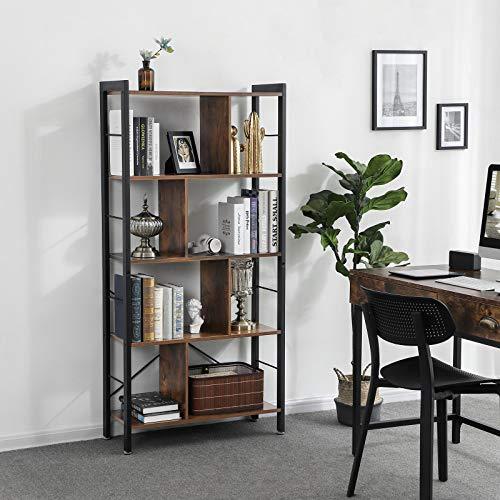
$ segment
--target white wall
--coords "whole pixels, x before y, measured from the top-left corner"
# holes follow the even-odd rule
[[[498,60],[498,3],[493,1],[422,0],[331,1],[177,2],[88,1],[68,3],[60,2],[16,2],[3,7],[0,34],[2,53],[2,118],[0,125],[3,164],[1,175],[3,288],[1,296],[0,386],[4,410],[0,415],[0,448],[98,435],[101,418],[101,249],[98,112],[98,80],[129,78],[135,87],[139,48],[151,46],[151,37],[166,33],[174,37],[175,54],[154,62],[158,89],[247,89],[251,83],[286,82],[288,86],[288,224],[302,219],[297,210],[309,194],[329,183],[329,172],[319,165],[339,149],[362,161],[382,151],[404,159],[404,171],[397,183],[408,188],[408,201],[392,211],[386,240],[395,248],[408,251],[414,264],[446,262],[448,248],[476,249],[484,178],[488,163],[500,160],[498,83],[500,75]],[[287,400],[323,401],[337,391],[332,366],[348,370],[350,358],[350,333],[347,281],[334,273],[332,255],[322,252],[319,242],[307,237],[295,242],[289,237],[287,301]],[[371,49],[428,49],[428,127],[427,131],[371,132],[370,126]],[[454,101],[470,102],[470,135],[468,151],[435,151],[435,104]],[[468,344],[464,354],[466,368],[492,374],[500,372],[499,354],[490,349]],[[245,346],[234,341],[207,347],[223,360],[247,355]],[[225,195],[225,185],[216,185],[207,193],[198,187],[199,204],[191,209],[197,216],[213,194]],[[162,127],[177,126],[184,114],[179,110],[162,118]],[[274,360],[274,340],[263,340],[264,359]],[[187,271],[186,286],[195,295],[196,266]],[[134,387],[155,389],[156,375],[150,374]],[[273,400],[273,383],[270,375],[266,393]],[[384,350],[383,361],[394,358],[394,350]],[[136,357],[137,362],[153,353],[153,349]],[[272,311],[264,310],[264,317],[272,318]]]

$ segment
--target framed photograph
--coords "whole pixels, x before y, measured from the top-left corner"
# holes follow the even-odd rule
[[[178,174],[195,174],[200,173],[200,165],[193,132],[189,131],[170,131],[166,133],[171,153],[171,157],[167,162],[167,171],[173,171]]]
[[[468,149],[468,103],[455,103],[453,104],[437,104],[437,122],[436,149],[440,150],[451,149]]]
[[[372,130],[387,130],[426,129],[427,109],[427,51],[387,50],[373,50],[372,55]]]

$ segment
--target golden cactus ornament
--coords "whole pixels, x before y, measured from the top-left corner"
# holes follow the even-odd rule
[[[260,122],[259,115],[254,111],[250,114],[248,119],[244,121],[243,126],[246,140],[244,149],[245,153],[244,173],[251,174],[263,173],[262,148],[262,143],[265,136],[265,129],[259,126]]]

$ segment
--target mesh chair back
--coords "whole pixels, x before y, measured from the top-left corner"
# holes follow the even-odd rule
[[[439,301],[428,297],[421,297],[403,296],[370,290],[362,287],[368,299],[368,303],[373,314],[378,335],[385,340],[395,344],[417,346],[417,340],[412,313],[419,312],[423,314],[424,328],[428,345],[441,343],[453,336],[455,332],[455,325],[452,317],[446,305]]]

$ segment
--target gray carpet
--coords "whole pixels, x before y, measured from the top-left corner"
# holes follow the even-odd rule
[[[88,441],[0,453],[0,499],[17,498],[208,498],[212,499],[245,498],[344,498],[352,460],[350,453],[350,430],[336,423],[333,412],[321,412],[288,416],[286,436],[275,435],[275,418],[264,418],[255,423],[244,421],[145,433],[134,436],[134,455],[122,455],[120,439]],[[369,433],[359,478],[356,497],[360,499],[387,499],[418,498],[418,427],[376,430]],[[500,439],[464,425],[461,445],[449,445],[449,482],[434,481],[435,499],[500,499]],[[475,397],[464,400],[464,414],[500,425],[498,397]],[[418,402],[386,404],[383,409],[383,418],[417,415]]]

